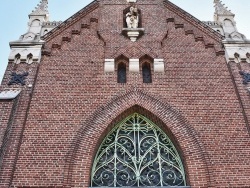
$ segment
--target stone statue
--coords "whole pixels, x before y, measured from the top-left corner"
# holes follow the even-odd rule
[[[139,18],[139,16],[138,11],[136,7],[132,6],[131,8],[130,6],[130,13],[129,11],[126,15],[126,19],[127,27],[130,28],[138,28]]]

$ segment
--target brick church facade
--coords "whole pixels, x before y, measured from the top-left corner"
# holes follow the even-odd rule
[[[48,20],[47,0],[43,0],[29,16],[29,30],[17,41],[10,42],[11,50],[8,66],[0,88],[0,168],[0,187],[31,188],[108,187],[166,187],[171,186],[191,188],[233,187],[244,188],[250,187],[250,110],[248,81],[250,81],[250,43],[236,28],[233,14],[226,9],[219,0],[215,0],[216,10],[214,22],[201,22],[169,1],[165,0],[95,0],[64,22],[52,22]]]

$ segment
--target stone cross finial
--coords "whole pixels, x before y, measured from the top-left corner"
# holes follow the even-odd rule
[[[234,16],[234,15],[231,11],[226,8],[228,7],[225,7],[221,0],[214,0],[215,8],[215,14],[222,15],[229,15]]]
[[[41,0],[40,3],[41,4],[38,4],[34,11],[31,11],[33,12],[29,15],[40,15],[49,14],[48,9],[48,0]]]

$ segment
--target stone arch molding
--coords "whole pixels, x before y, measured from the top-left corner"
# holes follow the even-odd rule
[[[73,142],[70,150],[67,156],[64,171],[64,187],[89,187],[92,164],[99,146],[100,146],[102,140],[108,133],[114,125],[132,113],[137,112],[149,117],[147,117],[159,125],[171,138],[177,147],[182,158],[185,167],[187,182],[193,187],[210,187],[209,168],[207,164],[208,160],[206,157],[204,149],[195,131],[188,123],[182,115],[168,104],[163,102],[155,97],[136,89],[130,91],[115,98],[95,111],[83,124],[83,125],[76,135]],[[199,173],[195,170],[193,169],[199,169]]]

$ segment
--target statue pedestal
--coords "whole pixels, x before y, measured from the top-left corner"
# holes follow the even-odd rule
[[[127,34],[131,41],[134,42],[136,41],[139,35],[139,32],[137,31],[128,31]]]
[[[141,36],[144,34],[144,28],[123,28],[122,33],[123,35],[129,38],[130,38],[131,41],[134,42]]]

